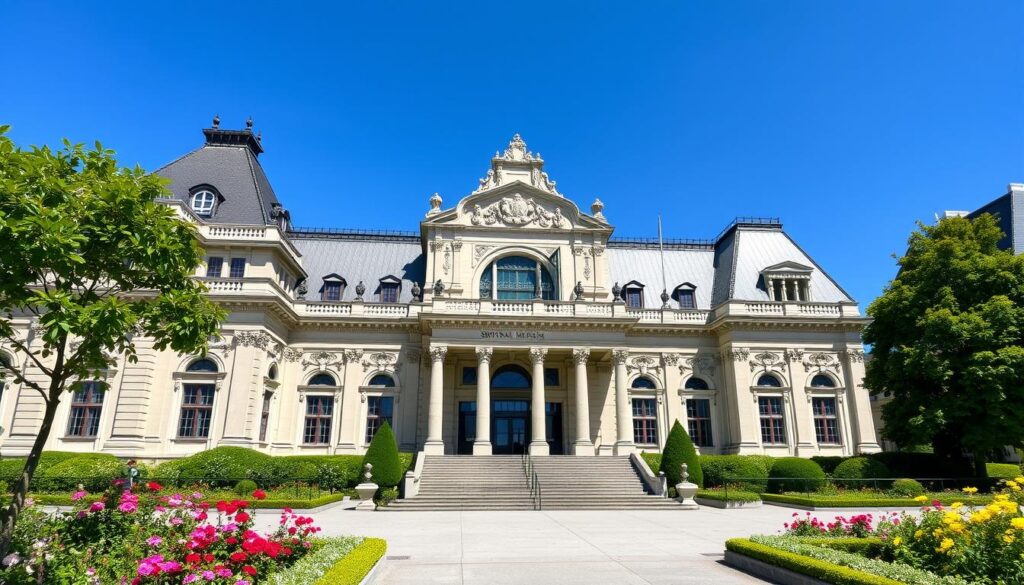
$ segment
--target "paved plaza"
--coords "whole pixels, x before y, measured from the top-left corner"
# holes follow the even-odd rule
[[[732,537],[775,533],[792,517],[793,509],[769,506],[754,509],[722,510],[705,507],[695,511],[619,511],[359,512],[346,510],[339,506],[314,514],[325,535],[358,535],[383,537],[388,541],[387,563],[376,582],[388,585],[461,584],[523,584],[608,585],[729,584],[760,583],[757,579],[720,563],[725,540]],[[814,513],[823,520],[877,510],[847,510]],[[260,521],[269,527],[276,517],[262,512]]]

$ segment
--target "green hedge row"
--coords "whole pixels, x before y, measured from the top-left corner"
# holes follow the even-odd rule
[[[123,460],[108,454],[49,451],[42,454],[30,486],[32,491],[51,491],[56,492],[73,491],[80,485],[91,491],[103,490],[115,479],[126,477],[127,469]],[[24,468],[26,458],[9,458],[0,461],[0,482],[6,483],[9,489],[13,489]]]
[[[780,567],[836,585],[902,585],[898,581],[801,555],[784,551],[750,541],[749,539],[736,538],[726,541],[726,549],[734,553],[742,555],[776,566]]]
[[[826,507],[905,507],[910,508],[922,505],[912,498],[897,498],[881,495],[874,497],[869,493],[861,493],[839,496],[816,495],[812,494],[808,496],[801,495],[763,493],[761,497],[763,501],[789,505],[819,508]],[[970,496],[963,494],[952,493],[948,494],[932,494],[928,496],[930,502],[933,498],[946,506],[957,500],[966,505],[986,505],[992,501],[991,497],[981,496]]]
[[[719,501],[742,502],[761,502],[761,494],[753,492],[734,490],[730,489],[727,493],[723,490],[718,489],[712,490],[704,489],[698,491],[695,497]]]
[[[365,538],[362,543],[332,567],[317,581],[314,585],[358,585],[383,557],[387,549],[387,544],[385,540],[378,538]]]

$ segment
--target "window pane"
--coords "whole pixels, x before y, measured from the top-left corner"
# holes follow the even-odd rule
[[[219,257],[209,257],[207,265],[207,277],[220,277],[222,272],[223,258]]]
[[[710,400],[706,399],[688,399],[686,402],[689,431],[692,439],[697,446],[706,447],[713,447],[713,442],[710,413]]]
[[[559,372],[558,368],[545,368],[544,371],[545,386],[559,386]]]
[[[841,444],[838,428],[838,422],[835,398],[812,398],[812,410],[814,418],[815,432],[818,443],[825,444]]]
[[[230,272],[229,276],[232,278],[240,278],[244,277],[246,262],[245,258],[232,258],[230,265]]]
[[[397,284],[389,283],[381,284],[381,301],[385,303],[398,303],[398,296],[399,288]]]
[[[462,385],[475,385],[477,382],[477,368],[474,366],[467,366],[462,368]]]
[[[640,444],[657,444],[657,434],[656,399],[645,399],[633,398],[632,403],[634,442]]]
[[[690,290],[679,290],[679,298],[680,308],[685,309],[691,309],[695,308],[695,298],[694,291]]]

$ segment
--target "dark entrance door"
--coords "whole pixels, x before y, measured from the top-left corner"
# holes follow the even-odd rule
[[[520,454],[524,452],[528,444],[530,433],[529,402],[524,400],[494,400],[492,404],[492,453],[497,454]]]
[[[473,443],[476,437],[476,408],[477,406],[475,401],[465,401],[459,403],[458,435],[457,454],[471,454]]]

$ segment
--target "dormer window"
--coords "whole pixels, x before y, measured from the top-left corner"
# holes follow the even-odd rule
[[[379,297],[381,303],[399,303],[400,287],[400,281],[397,277],[389,275],[379,280]]]
[[[342,299],[347,282],[335,273],[324,277],[323,284],[321,291],[321,301],[339,301]]]
[[[213,213],[217,198],[215,194],[210,190],[206,189],[201,189],[192,194],[191,206],[194,213],[202,217],[211,217]]]
[[[636,281],[632,281],[623,286],[623,299],[627,307],[637,309],[643,308],[643,295],[644,285]]]
[[[679,304],[679,308],[685,310],[691,310],[696,309],[695,290],[695,286],[689,283],[684,283],[676,288],[673,295]]]
[[[770,300],[777,301],[810,301],[810,282],[813,268],[796,262],[788,261],[764,268],[761,272],[762,282]]]

